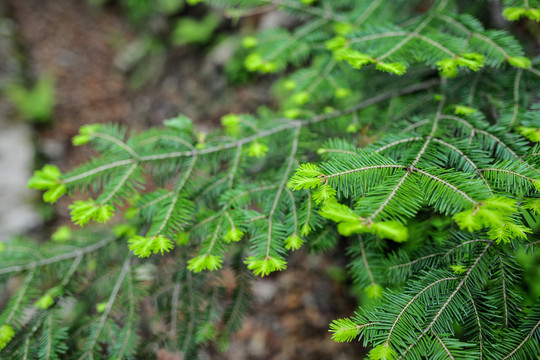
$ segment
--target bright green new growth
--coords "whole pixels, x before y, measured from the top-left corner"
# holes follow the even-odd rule
[[[15,332],[13,328],[9,325],[5,324],[0,327],[0,350],[4,348],[11,340],[15,334]]]
[[[61,174],[60,170],[56,166],[50,165],[45,165],[42,170],[36,171],[33,176],[28,183],[28,187],[40,190],[46,190],[43,195],[43,199],[45,202],[52,203],[56,202],[60,197],[64,195],[68,188],[60,181]]]
[[[45,191],[44,200],[53,202],[66,193],[86,196],[70,205],[72,220],[88,232],[57,230],[55,241],[40,247],[41,257],[35,258],[35,243],[15,238],[0,254],[0,277],[21,273],[20,285],[0,315],[0,356],[22,357],[26,347],[36,354],[45,347],[29,341],[37,335],[56,344],[57,352],[71,358],[97,357],[105,351],[110,359],[146,356],[139,305],[154,303],[166,332],[151,335],[193,360],[201,355],[200,349],[212,342],[221,348],[238,329],[249,306],[251,278],[286,270],[288,254],[293,251],[327,251],[340,242],[346,250],[348,272],[363,304],[352,317],[331,322],[331,337],[340,343],[357,339],[370,348],[369,359],[529,359],[540,353],[540,303],[524,291],[516,253],[537,253],[536,217],[540,212],[540,147],[536,141],[540,120],[537,103],[538,59],[527,59],[520,43],[507,31],[486,29],[474,16],[466,13],[467,5],[448,0],[437,1],[423,14],[412,1],[284,0],[270,3],[262,0],[210,0],[211,5],[226,6],[236,17],[276,6],[299,17],[299,25],[292,29],[270,29],[245,38],[242,45],[250,50],[244,62],[248,70],[264,74],[288,69],[286,77],[275,84],[281,107],[275,111],[261,109],[257,115],[229,114],[221,117],[223,128],[207,134],[194,131],[193,122],[183,115],[164,121],[165,127],[135,134],[115,125],[86,125],[74,139],[74,145],[91,145],[100,156],[64,174],[51,164],[36,172],[28,186]],[[508,2],[504,15],[515,20],[534,14],[533,1],[516,13],[517,1]],[[90,222],[115,222],[113,230],[94,230]],[[234,284],[224,287],[222,271],[234,271]],[[50,288],[53,283],[62,293],[31,291]],[[24,310],[37,308],[29,319]],[[64,307],[71,302],[82,306]]]

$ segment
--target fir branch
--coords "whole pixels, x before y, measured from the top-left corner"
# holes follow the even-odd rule
[[[466,283],[465,285],[465,289],[466,289],[474,311],[476,321],[478,325],[479,348],[480,350],[479,354],[480,360],[484,359],[483,358],[483,330],[478,310],[475,301],[469,288]]]
[[[400,165],[373,165],[375,166],[370,166],[359,168],[344,171],[336,173],[326,174],[322,175],[321,177],[321,181],[326,181],[334,177],[338,177],[353,173],[372,170],[379,169],[391,168],[406,169],[404,166]]]
[[[505,360],[509,358],[515,354],[523,346],[533,335],[536,330],[540,325],[540,321],[539,320],[536,324],[523,340],[519,345],[506,356],[501,360]]]
[[[457,188],[457,187],[442,179],[429,173],[417,168],[412,167],[410,170],[421,174],[429,178],[434,180],[439,183],[449,188],[453,191],[460,195],[465,199],[473,204],[476,204],[476,201],[475,201],[468,195],[464,192]]]
[[[471,273],[492,244],[488,243],[484,249],[480,254],[475,260],[471,266],[467,271],[461,280],[457,285],[455,289],[437,312],[427,327],[425,328],[414,342],[410,344],[408,348],[402,353],[398,359],[402,359],[426,334],[428,332],[432,329],[434,325],[456,295],[464,284],[465,284]]]
[[[32,281],[35,273],[35,269],[34,268],[29,271],[21,285],[18,290],[16,299],[11,307],[11,310],[5,319],[4,323],[9,325],[13,319],[16,313],[21,310],[19,308]]]
[[[451,360],[455,360],[454,356],[452,356],[452,355],[445,343],[442,340],[433,330],[432,328],[431,331],[431,332],[437,340],[441,345],[445,351],[448,356]]]
[[[96,329],[90,339],[86,346],[87,350],[83,353],[79,359],[81,360],[87,357],[93,360],[93,351],[95,345],[104,326],[110,312],[116,300],[118,293],[126,275],[130,269],[131,258],[129,256],[124,262],[121,270],[107,303],[105,310],[104,310]]]
[[[300,127],[297,127],[295,131],[294,136],[291,152],[288,160],[287,167],[285,171],[284,176],[279,186],[272,205],[271,209],[268,216],[268,235],[265,258],[270,258],[270,254],[272,235],[272,226],[273,216],[276,209],[283,190],[286,184],[294,162],[294,158],[296,154],[298,148],[298,144],[300,132]]]
[[[519,86],[521,77],[523,73],[523,69],[518,69],[515,76],[513,94],[514,97],[513,112],[511,121],[509,125],[511,127],[513,127],[517,119],[519,111]]]
[[[364,23],[371,16],[375,10],[377,10],[383,2],[383,0],[373,0],[369,5],[356,20],[355,19],[354,25],[358,27]]]
[[[441,253],[436,253],[428,255],[427,255],[408,262],[392,266],[388,268],[388,270],[399,269],[397,268],[407,267],[419,262],[423,261],[423,260],[442,255]]]
[[[448,281],[453,281],[459,279],[455,277],[446,277],[448,278],[443,278],[431,283],[413,296],[405,306],[401,310],[392,324],[388,332],[385,343],[385,346],[389,347],[390,340],[393,332],[397,324],[402,318],[403,315],[410,306],[418,299],[419,299],[422,294],[431,288],[443,282]]]
[[[508,328],[509,322],[508,298],[508,295],[506,285],[506,273],[504,267],[503,260],[500,251],[496,248],[498,247],[492,247],[494,248],[498,258],[501,271],[502,293],[503,293],[504,321],[504,326]]]
[[[107,164],[88,171],[74,176],[62,179],[63,183],[68,184],[88,177],[108,170],[135,163],[135,159],[124,159]]]
[[[388,149],[389,148],[405,143],[410,142],[418,141],[424,139],[423,137],[411,137],[413,138],[409,138],[397,140],[383,146],[375,150],[374,152],[379,153]]]
[[[285,188],[291,202],[291,212],[293,217],[294,223],[294,233],[292,234],[296,235],[298,232],[298,218],[295,201],[294,195],[288,187]]]
[[[131,165],[131,166],[126,172],[115,187],[108,194],[104,199],[100,201],[100,203],[105,204],[111,200],[124,186],[128,180],[129,178],[136,169],[137,168],[137,164],[135,163]]]
[[[114,137],[104,133],[100,133],[99,131],[95,132],[92,132],[91,137],[101,138],[109,141],[113,143],[128,152],[134,159],[138,160],[139,156],[133,149],[124,142]]]
[[[6,268],[0,269],[0,275],[7,274],[13,272],[18,272],[26,270],[33,269],[53,264],[58,262],[85,255],[94,252],[116,240],[115,238],[106,238],[96,243],[83,248],[77,249],[73,251],[63,254],[58,255],[53,257],[33,262],[23,265],[11,266]]]
[[[376,284],[368,262],[366,255],[364,243],[361,236],[357,236],[360,244],[362,260],[365,268],[370,280],[372,285],[376,285]]]
[[[414,123],[408,126],[402,130],[403,133],[407,133],[417,128],[427,124],[430,122],[430,119],[424,119],[424,120]],[[411,138],[411,139],[415,139],[414,141],[423,139],[420,137],[416,137],[418,138]],[[412,141],[414,140],[410,140]]]
[[[278,7],[287,8],[293,9],[299,11],[315,16],[319,17],[323,20],[331,20],[337,22],[346,22],[348,19],[345,17],[326,11],[324,11],[316,7],[306,6],[301,5],[300,3],[296,3],[288,0],[262,0],[267,3],[270,3]]]
[[[399,181],[390,193],[385,199],[383,203],[376,209],[368,219],[368,220],[372,220],[378,216],[384,209],[394,197],[399,189],[411,173],[412,172],[406,172],[400,179]]]
[[[462,247],[469,244],[480,242],[485,242],[489,244],[493,245],[493,242],[491,240],[481,239],[472,239],[474,240],[470,240],[460,243],[457,245],[448,250],[444,255],[442,259],[444,259],[448,256],[453,252]]]

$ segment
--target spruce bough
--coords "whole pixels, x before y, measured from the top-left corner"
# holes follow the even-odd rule
[[[302,23],[292,30],[270,29],[245,39],[245,68],[260,73],[288,72],[275,84],[281,103],[279,111],[260,110],[258,115],[230,114],[222,118],[223,129],[207,134],[196,133],[190,120],[182,115],[164,122],[165,127],[133,135],[116,125],[83,126],[73,145],[90,145],[101,155],[63,175],[51,164],[36,172],[29,185],[44,192],[44,201],[53,202],[65,194],[85,194],[70,206],[73,223],[85,227],[85,232],[61,228],[37,253],[29,240],[15,239],[0,251],[2,282],[17,275],[20,285],[0,315],[0,347],[5,355],[23,359],[25,354],[74,358],[141,358],[151,353],[139,331],[142,321],[137,307],[149,298],[168,327],[152,335],[194,359],[210,341],[224,348],[249,308],[251,275],[264,276],[287,268],[287,253],[304,247],[311,251],[326,251],[341,241],[347,245],[352,286],[365,294],[363,304],[352,317],[335,320],[329,327],[335,342],[358,340],[370,348],[369,359],[535,359],[540,352],[540,302],[523,291],[517,253],[538,251],[535,219],[540,211],[540,162],[537,59],[528,59],[520,43],[507,31],[486,29],[460,1],[435,1],[426,13],[419,14],[411,1],[373,1],[219,0],[207,2],[238,16],[274,7],[296,14]],[[538,2],[505,1],[502,15],[509,20],[538,21]],[[226,290],[218,275],[223,268],[232,268],[237,277],[233,290]],[[111,229],[90,225],[95,222],[112,222]]]

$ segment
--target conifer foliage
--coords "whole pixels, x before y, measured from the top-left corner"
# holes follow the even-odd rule
[[[224,347],[249,308],[251,278],[287,269],[287,254],[305,246],[309,251],[325,251],[341,241],[348,245],[349,270],[354,286],[373,299],[351,317],[335,320],[330,326],[331,337],[338,342],[358,340],[370,348],[369,359],[535,359],[540,352],[540,301],[526,297],[521,286],[521,268],[515,259],[518,251],[538,252],[535,218],[540,211],[540,113],[538,109],[539,59],[529,59],[520,43],[508,30],[486,29],[475,11],[479,4],[447,0],[429,2],[365,0],[207,0],[234,18],[279,8],[297,18],[294,28],[269,29],[244,39],[246,69],[261,73],[283,73],[275,87],[282,104],[278,111],[261,110],[257,115],[231,114],[222,117],[223,128],[205,135],[194,130],[191,120],[181,115],[164,122],[164,127],[136,134],[116,125],[88,125],[72,140],[75,145],[92,146],[100,155],[63,175],[56,166],[47,165],[30,179],[29,186],[44,191],[43,200],[52,203],[65,194],[77,197],[69,207],[72,221],[85,231],[58,230],[39,250],[30,240],[15,239],[0,251],[0,281],[17,285],[0,314],[0,354],[5,358],[141,359],[156,350],[140,340],[147,335],[194,360],[209,341]],[[540,1],[503,1],[499,10],[508,21],[540,21]],[[140,310],[143,303],[160,314],[160,326],[147,327],[154,323]],[[233,284],[221,275],[233,269]],[[114,223],[108,228],[91,223]]]

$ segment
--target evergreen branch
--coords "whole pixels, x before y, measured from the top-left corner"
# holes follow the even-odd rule
[[[476,128],[471,124],[465,120],[461,118],[454,116],[449,116],[447,115],[440,117],[444,119],[448,119],[463,123],[470,128],[472,132],[471,137],[472,137],[474,133],[478,133],[490,138],[491,139],[504,149],[517,160],[526,166],[537,172],[539,171],[531,165],[526,162],[511,149],[507,146],[505,142],[500,139],[496,136],[484,130]]]
[[[74,273],[79,265],[81,261],[83,256],[82,255],[78,255],[72,263],[69,270],[68,271],[64,277],[61,283],[60,282],[60,287],[65,287],[68,283]]]
[[[375,150],[374,151],[374,152],[379,153],[387,149],[398,145],[403,143],[410,142],[418,141],[424,139],[421,137],[414,137],[412,138],[408,138],[394,141],[379,148]]]
[[[193,203],[197,203],[206,195],[215,189],[220,185],[227,181],[229,181],[229,185],[234,180],[234,176],[230,176],[232,175],[231,173],[228,177],[223,177],[217,181],[213,182],[210,186],[207,187],[201,192],[193,199]]]
[[[533,68],[529,68],[525,69],[525,70],[538,76],[540,76],[540,70]]]
[[[174,209],[177,203],[180,196],[180,193],[191,174],[194,168],[195,164],[197,160],[197,156],[193,156],[192,160],[181,181],[178,182],[175,187],[173,198],[170,205],[166,215],[156,233],[155,236],[161,234],[164,229],[171,218]]]
[[[157,204],[162,201],[174,195],[174,191],[170,191],[155,199],[149,202],[145,203],[141,206],[137,208],[139,211],[146,208],[150,207]]]
[[[375,0],[370,3],[370,4],[362,13],[362,15],[358,17],[354,23],[356,27],[358,27],[367,20],[378,7],[382,4],[383,0]]]
[[[451,360],[455,360],[455,359],[452,355],[448,348],[444,343],[440,337],[431,329],[431,332],[441,345],[447,354],[448,356]]]
[[[473,243],[480,242],[486,242],[493,245],[493,243],[491,240],[479,239],[472,239],[474,240],[469,240],[459,244],[448,250],[444,255],[442,259],[444,260],[449,254],[455,251],[459,248],[466,245]]]
[[[459,149],[453,145],[446,142],[442,140],[437,138],[433,138],[433,141],[441,144],[456,152],[457,153],[469,163],[474,170],[478,170],[478,168],[474,162],[466,155]]]
[[[273,4],[278,7],[288,8],[303,12],[315,16],[320,17],[325,20],[332,20],[336,22],[346,22],[349,20],[342,16],[325,11],[315,7],[307,6],[302,6],[302,4],[288,1],[284,0],[262,0],[265,2]]]
[[[452,57],[457,57],[458,55],[447,48],[445,47],[441,44],[431,39],[430,38],[420,34],[414,34],[414,37],[428,43],[433,46],[444,52]]]
[[[464,192],[459,189],[455,186],[442,179],[438,177],[428,173],[420,169],[412,167],[411,170],[412,171],[419,173],[436,181],[440,183],[449,188],[460,195],[468,201],[472,203],[472,204],[476,204],[476,201],[475,201],[469,196]]]
[[[471,300],[471,304],[473,308],[478,326],[479,330],[478,332],[479,336],[479,346],[480,354],[479,352],[480,360],[482,360],[483,354],[483,330],[480,319],[479,313],[473,297],[471,292],[466,283],[465,285],[465,289],[466,289],[470,299]]]
[[[412,166],[414,167],[420,160],[426,150],[434,135],[438,127],[438,123],[441,116],[442,110],[444,103],[444,99],[440,101],[430,134],[428,136],[423,146],[419,152],[418,153],[415,159],[411,165]]]
[[[294,128],[299,126],[299,121],[292,121],[284,125],[269,129],[265,131],[249,136],[237,141],[223,144],[203,149],[166,153],[153,155],[143,156],[139,159],[142,161],[150,161],[161,160],[185,157],[190,157],[204,155],[219,152],[236,147],[244,145],[258,139],[267,137],[274,134]],[[301,125],[308,124],[304,122]]]
[[[380,40],[386,38],[408,36],[406,35],[414,36],[415,34],[410,32],[402,31],[388,31],[390,32],[386,32],[377,34],[366,35],[349,40],[348,43],[349,45],[364,42],[376,40]]]
[[[100,201],[100,203],[104,204],[111,200],[125,184],[126,182],[137,167],[137,163],[133,163],[132,165],[124,175],[115,187],[107,196],[107,197]]]
[[[401,178],[387,198],[384,201],[375,211],[371,216],[369,216],[368,220],[372,220],[380,213],[381,213],[388,204],[393,198],[396,194],[399,189],[404,182],[411,173],[412,172],[406,172]]]
[[[415,29],[415,30],[399,43],[393,47],[384,54],[377,59],[379,60],[383,60],[388,57],[401,48],[419,33],[423,28],[427,26],[434,16],[435,12],[442,10],[447,4],[449,0],[442,0],[435,8],[432,14],[428,15]]]
[[[126,159],[117,161],[104,165],[98,167],[78,175],[62,179],[62,182],[65,184],[71,183],[99,173],[105,171],[119,167],[132,164],[136,162],[134,159]]]
[[[501,360],[505,360],[509,358],[517,352],[533,335],[536,330],[540,325],[540,319],[536,324],[523,340],[518,346],[505,357]]]
[[[358,172],[367,171],[376,169],[393,168],[406,169],[406,167],[402,165],[373,165],[375,166],[370,166],[359,168],[349,170],[336,173],[327,174],[323,174],[321,177],[321,182],[328,179],[345,175]]]
[[[453,145],[446,142],[440,139],[434,137],[433,141],[437,142],[449,148],[457,153],[468,162],[482,180],[488,189],[492,196],[493,192],[489,184],[483,175],[480,173],[478,168],[476,164],[467,156],[459,149]]]
[[[393,332],[397,324],[401,319],[406,310],[418,299],[421,295],[432,287],[438,284],[447,281],[451,281],[459,279],[455,277],[446,277],[448,278],[443,278],[431,283],[425,287],[420,291],[413,296],[409,301],[401,310],[392,324],[389,331],[385,342],[385,346],[389,347],[390,340]]]
[[[128,281],[127,286],[128,284],[128,296],[129,294],[128,301],[128,318],[131,319],[135,312],[135,296],[133,290],[133,280],[131,271],[127,273]],[[125,335],[124,340],[120,348],[119,354],[120,354],[118,360],[121,360],[124,353],[128,345],[131,334],[133,331],[130,320],[127,325],[125,326],[129,326],[129,332]]]
[[[219,216],[221,216],[221,213],[229,208],[230,204],[234,202],[235,200],[251,193],[275,189],[277,185],[270,185],[268,186],[262,186],[247,190],[236,195],[227,201],[222,207],[220,212],[213,215],[201,221],[195,225],[190,228],[190,231],[193,231],[202,226],[214,220]],[[264,214],[262,218],[266,217]]]
[[[73,144],[90,143],[100,156],[64,175],[51,164],[36,172],[29,185],[44,192],[44,201],[53,202],[65,193],[98,192],[97,200],[89,199],[87,209],[105,219],[128,198],[140,216],[114,229],[128,238],[131,251],[140,246],[139,255],[171,249],[174,238],[186,246],[173,273],[165,269],[171,264],[157,260],[134,273],[128,260],[107,265],[127,249],[109,245],[115,238],[97,239],[91,244],[45,246],[42,250],[16,237],[0,255],[6,282],[23,270],[24,286],[11,296],[2,318],[11,321],[0,326],[0,348],[5,358],[60,358],[96,357],[125,358],[152,357],[155,346],[143,343],[163,339],[166,346],[181,350],[187,359],[203,357],[205,342],[215,340],[220,348],[239,327],[250,298],[248,270],[263,276],[286,267],[285,255],[305,242],[309,250],[327,250],[336,246],[339,235],[363,234],[347,248],[352,282],[382,302],[360,308],[353,318],[335,320],[330,327],[334,341],[348,341],[360,337],[366,347],[372,347],[369,359],[422,358],[466,359],[535,357],[538,350],[538,305],[527,312],[528,299],[520,298],[521,273],[515,255],[540,243],[529,237],[530,215],[540,208],[538,164],[536,88],[532,84],[540,59],[530,61],[519,43],[508,30],[484,30],[485,17],[457,13],[461,9],[479,9],[456,1],[442,0],[421,9],[407,1],[385,3],[381,0],[207,0],[209,4],[223,4],[226,15],[235,18],[283,9],[301,17],[286,28],[270,29],[244,39],[246,70],[264,73],[286,73],[278,112],[264,110],[258,116],[234,115],[206,137],[198,133],[191,120],[181,115],[166,122],[163,130],[152,129],[133,136],[120,126],[86,126],[81,129]],[[94,270],[80,267],[86,257],[98,266],[100,277],[90,276],[83,285],[93,297],[69,297],[76,309],[97,309],[88,323],[67,318],[55,309],[66,300],[58,292],[70,293],[76,274]],[[163,337],[143,319],[143,331],[139,331],[138,302],[165,300],[155,314],[170,320]],[[539,17],[527,1],[506,1],[505,18]],[[209,270],[217,270],[223,264],[236,270],[234,280],[226,272],[223,285]],[[412,64],[407,74],[390,82],[380,71],[401,75]],[[287,182],[300,158],[314,163],[298,164],[297,173]],[[374,70],[356,71],[367,64],[375,64]],[[91,301],[105,296],[106,302],[96,306]],[[314,148],[324,163],[315,165]],[[497,70],[496,74],[479,70],[484,66]],[[30,307],[40,290],[49,289]],[[35,276],[37,270],[47,270],[47,276]],[[389,134],[371,146],[383,131]],[[57,241],[67,235],[59,228]],[[405,247],[391,243],[409,240]],[[441,76],[434,76],[433,67],[438,67]],[[107,245],[110,254],[100,256]],[[187,260],[198,249],[198,257]],[[340,224],[331,227],[327,219]]]
[[[503,293],[504,315],[504,327],[508,327],[509,323],[509,319],[508,300],[508,296],[506,286],[506,275],[505,271],[502,257],[497,247],[494,247],[496,253],[499,260],[500,267],[501,271],[502,293]]]
[[[95,251],[107,245],[115,240],[115,238],[107,238],[84,248],[80,248],[71,252],[64,254],[59,255],[49,258],[29,263],[24,265],[20,265],[12,266],[6,268],[0,269],[0,275],[27,270],[45,266],[69,259],[79,257]]]
[[[512,119],[509,125],[511,127],[513,127],[517,119],[519,110],[519,85],[521,77],[523,73],[523,69],[518,69],[515,76],[513,93],[514,99],[514,101]]]
[[[490,138],[500,145],[501,146],[515,158],[519,160],[521,162],[525,162],[512,150],[500,139],[494,135],[486,131],[478,129],[475,129],[475,132],[478,133],[482,134]]]
[[[459,122],[471,129],[471,136],[473,136],[477,129],[470,123],[467,121],[459,117],[452,115],[442,115],[441,118],[442,119],[452,120],[458,122]]]
[[[224,214],[231,225],[233,228],[234,226],[234,222],[232,218],[228,212],[229,211],[224,211]]]
[[[267,242],[266,253],[265,258],[269,258],[270,254],[271,243],[272,235],[272,228],[273,216],[276,209],[283,190],[287,182],[294,160],[297,151],[300,132],[300,127],[298,126],[295,131],[293,143],[290,155],[289,156],[287,167],[285,171],[284,176],[280,184],[269,214],[268,217],[268,237]]]
[[[121,285],[126,275],[130,268],[130,263],[131,259],[129,256],[124,262],[121,270],[112,292],[108,300],[105,310],[104,310],[97,327],[87,346],[87,350],[81,355],[80,360],[84,359],[87,354],[90,359],[93,359],[93,351],[94,347],[106,321],[118,294]]]
[[[424,125],[430,122],[429,118],[424,120],[420,121],[412,124],[403,129],[402,132],[405,133],[410,132],[410,131],[415,129],[416,128]],[[423,138],[419,137],[417,138],[413,138],[419,140]]]
[[[74,176],[63,179],[63,184],[68,184],[108,170],[136,163],[170,159],[185,157],[192,157],[210,154],[241,146],[261,138],[264,138],[285,131],[299,127],[307,126],[353,113],[368,107],[387,100],[397,96],[402,96],[427,89],[439,84],[440,79],[433,79],[424,82],[379,94],[375,96],[362,101],[357,105],[348,109],[327,114],[316,116],[310,119],[291,121],[283,125],[272,128],[236,141],[202,149],[194,149],[187,151],[172,152],[152,155],[141,156],[137,159],[132,158],[115,161]]]
[[[211,255],[211,253],[218,237],[218,234],[221,229],[221,220],[216,227],[216,228],[213,233],[210,244],[208,247],[208,249],[206,252],[207,255]],[[227,214],[227,212],[223,212],[220,214]]]
[[[471,86],[467,100],[467,102],[468,106],[472,106],[475,94],[478,87],[478,84],[481,76],[480,74],[482,73],[478,72],[475,75],[473,82]]]
[[[430,102],[435,101],[433,94],[429,93],[425,94],[414,101],[412,101],[401,109],[402,110],[397,111],[391,119],[392,120],[397,120],[402,119],[404,118],[404,114],[408,114],[409,113],[414,109],[418,107],[424,107]],[[428,122],[429,122],[428,118],[427,120],[422,120]],[[401,131],[404,132],[406,131]]]
[[[26,276],[23,282],[19,288],[17,297],[12,307],[11,305],[11,310],[4,323],[9,325],[19,308],[25,296],[26,292],[28,289],[35,273],[35,269],[31,269],[31,270]]]
[[[407,86],[399,89],[386,92],[377,95],[362,101],[357,105],[346,110],[338,111],[328,114],[320,115],[308,120],[302,120],[300,125],[306,125],[318,123],[326,120],[340,117],[346,115],[351,114],[368,107],[395,97],[403,96],[431,88],[440,84],[441,80],[437,78],[429,80],[423,82]]]
[[[319,150],[322,152],[327,153],[331,153],[346,154],[351,155],[358,156],[360,155],[356,152],[338,149],[320,148]],[[534,155],[536,154],[531,154],[531,156]],[[538,155],[540,155],[539,153]]]
[[[509,59],[511,57],[509,53],[500,46],[497,44],[492,40],[486,36],[480,33],[476,32],[470,32],[470,35],[479,39],[483,41],[488,44],[495,49],[504,56],[505,59]]]
[[[432,320],[426,328],[422,332],[418,337],[401,355],[398,359],[402,359],[407,353],[409,351],[420,341],[423,336],[432,329],[434,325],[455,296],[466,282],[469,277],[471,273],[492,244],[488,243],[480,255],[479,255],[458,284],[455,289],[437,312]]]
[[[257,216],[253,217],[252,218],[248,220],[249,223],[264,219],[267,219],[267,215],[262,214],[262,215]]]
[[[147,145],[154,142],[161,140],[169,140],[180,143],[181,144],[193,150],[194,148],[192,144],[181,137],[170,135],[159,134],[159,135],[145,139],[139,144],[143,145]]]
[[[540,243],[540,240],[538,240],[533,242],[532,242],[525,245],[527,247],[531,246],[535,246],[535,245]]]
[[[233,167],[232,165],[231,171],[228,177],[229,178],[229,182],[228,187],[231,188],[237,171],[242,153],[242,145],[238,145],[237,147],[237,151],[233,162]]]
[[[376,283],[375,281],[368,262],[366,255],[364,243],[361,236],[358,236],[359,243],[360,243],[362,259],[364,266],[369,277],[372,285],[375,285]]]
[[[45,358],[46,360],[50,359],[50,358],[52,351],[52,343],[53,345],[52,336],[52,332],[53,318],[52,316],[48,316],[48,323],[47,325],[49,328],[47,339],[47,345]]]
[[[389,267],[388,270],[391,270],[404,267],[411,266],[416,263],[430,258],[442,255],[441,253],[435,253],[429,255],[418,258],[409,262],[396,265]]]
[[[294,195],[293,194],[291,190],[287,187],[285,187],[285,189],[291,201],[291,210],[294,222],[294,235],[296,235],[298,231],[298,219],[297,212]]]
[[[305,221],[302,227],[305,228],[303,227],[309,226],[310,216],[311,218],[312,201],[312,197],[310,189],[306,189],[308,195],[307,202],[307,216]]]
[[[469,36],[477,38],[482,41],[490,45],[494,49],[502,55],[506,59],[511,57],[509,53],[491,39],[480,33],[472,31],[459,22],[447,15],[438,12],[435,16],[446,22],[447,22],[459,28]]]
[[[329,73],[334,69],[337,63],[334,59],[332,59],[323,70],[322,73],[317,76],[315,81],[311,83],[309,87],[306,90],[308,93],[313,91],[324,79],[328,77]]]
[[[109,141],[115,144],[128,152],[134,159],[138,159],[139,155],[129,146],[124,142],[114,137],[104,133],[94,132],[92,132],[91,136],[94,137],[101,138]]]
[[[477,169],[480,171],[485,172],[489,171],[507,173],[505,174],[510,174],[514,176],[522,178],[531,182],[532,184],[537,179],[535,179],[522,174],[520,174],[516,172],[504,169],[494,168],[485,168],[483,169]]]

